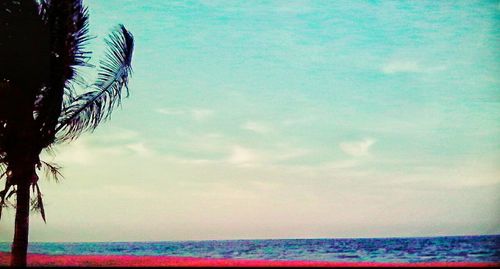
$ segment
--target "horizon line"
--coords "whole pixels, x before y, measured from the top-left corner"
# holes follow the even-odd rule
[[[164,243],[169,242],[173,243],[192,242],[199,242],[222,241],[255,241],[288,240],[350,240],[383,239],[411,239],[439,238],[458,237],[491,237],[500,236],[500,232],[496,234],[475,234],[453,235],[422,236],[394,236],[372,237],[335,237],[327,238],[329,237],[311,238],[274,238],[234,239],[204,239],[196,240],[198,239],[182,240],[169,240],[147,241],[137,241],[133,240],[129,241],[31,241],[30,244],[33,243],[83,243],[81,244],[90,243]],[[12,242],[6,241],[0,241],[0,244],[12,244]]]

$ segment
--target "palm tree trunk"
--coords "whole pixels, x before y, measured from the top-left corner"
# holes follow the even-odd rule
[[[23,90],[15,90],[21,96],[16,96],[13,102],[20,108],[11,117],[9,122],[11,130],[7,135],[8,145],[9,161],[7,170],[11,172],[8,178],[11,184],[17,186],[16,193],[16,205],[15,228],[13,242],[11,252],[11,266],[20,267],[26,267],[27,263],[27,255],[29,228],[30,200],[30,187],[36,175],[35,168],[36,161],[38,156],[35,152],[36,133],[35,122],[33,116],[31,100],[21,95],[27,89],[19,88]]]
[[[18,184],[16,197],[17,201],[16,209],[15,226],[15,232],[12,246],[11,255],[11,266],[16,267],[26,267],[27,263],[27,249],[28,245],[29,225],[30,199],[30,185],[28,181]]]

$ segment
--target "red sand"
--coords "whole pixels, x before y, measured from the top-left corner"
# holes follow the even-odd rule
[[[137,267],[158,266],[180,266],[184,267],[188,266],[219,267],[302,267],[385,267],[484,267],[494,267],[500,265],[497,263],[483,263],[455,262],[451,263],[441,262],[419,263],[389,263],[367,262],[332,262],[310,261],[283,261],[249,260],[217,259],[200,258],[162,256],[158,257],[154,256],[103,256],[96,255],[92,256],[82,255],[52,255],[28,254],[28,266],[114,266],[129,267],[133,266]],[[9,264],[10,257],[8,253],[0,252],[0,266],[5,266]]]

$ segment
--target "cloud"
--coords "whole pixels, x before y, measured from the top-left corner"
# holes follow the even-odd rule
[[[445,70],[445,66],[436,66],[430,67],[421,65],[418,61],[412,60],[393,60],[385,64],[381,67],[381,71],[386,74],[407,73],[428,73]]]
[[[157,110],[155,111],[161,114],[168,115],[180,115],[184,114],[184,111],[180,109],[174,109],[164,108],[155,109]]]
[[[361,156],[365,156],[369,155],[369,151],[370,149],[376,141],[374,139],[368,138],[366,139],[361,140],[363,141],[347,142],[341,142],[339,146],[342,151],[349,155],[357,157]]]
[[[204,109],[194,109],[190,111],[191,114],[194,119],[200,121],[208,118],[212,116],[213,116],[214,112],[212,110]]]
[[[139,137],[140,133],[136,131],[127,129],[125,128],[119,128],[115,127],[113,128],[109,128],[110,132],[100,133],[99,135],[95,136],[91,136],[92,141],[98,141],[104,143],[124,142],[133,140]]]
[[[134,143],[126,145],[126,147],[138,155],[143,157],[151,155],[151,150],[145,146],[143,142],[137,142],[139,143]]]
[[[41,158],[46,161],[60,162],[63,166],[67,164],[74,165],[98,165],[112,158],[122,157],[134,155],[141,157],[151,156],[155,152],[147,147],[145,142],[135,140],[139,133],[119,128],[120,132],[109,133],[93,136],[84,136],[79,139],[68,144],[64,144],[57,147],[50,151],[43,152]]]
[[[92,144],[91,140],[87,137],[83,137],[69,144],[62,145],[54,149],[54,155],[46,152],[43,153],[42,158],[47,161],[53,161],[60,162],[64,165],[66,164],[89,165],[93,165],[98,164],[104,160],[125,154],[126,152],[123,147],[114,145],[112,146],[97,146]]]
[[[254,164],[260,160],[260,156],[254,151],[244,147],[237,145],[232,147],[230,155],[227,160],[229,163],[239,165],[249,165]]]
[[[69,145],[65,145],[59,150],[55,149],[55,156],[57,160],[61,160],[65,163],[86,165],[92,163],[94,159],[92,152],[88,150],[88,145],[84,139],[82,139],[75,141]],[[41,155],[43,159],[46,159],[48,156]]]
[[[256,133],[263,134],[268,133],[272,131],[272,128],[269,126],[263,123],[250,121],[251,122],[247,122],[240,127],[243,129],[248,130]]]
[[[287,166],[282,162],[291,160],[305,156],[311,154],[312,150],[303,148],[295,148],[289,147],[285,148],[279,147],[271,149],[254,149],[239,145],[235,145],[230,148],[228,157],[222,162],[230,164],[244,166],[252,166],[256,167],[259,166],[263,167],[264,166],[268,167],[277,166]]]
[[[382,72],[388,74],[399,73],[403,73],[420,72],[421,68],[416,61],[392,61],[382,66]]]

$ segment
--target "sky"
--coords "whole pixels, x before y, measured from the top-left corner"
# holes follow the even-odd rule
[[[116,24],[122,23],[135,35],[134,72],[130,84],[131,94],[114,113],[110,121],[72,143],[55,147],[53,155],[44,153],[43,159],[63,165],[64,179],[59,183],[49,180],[40,181],[46,205],[47,224],[35,212],[31,217],[30,241],[144,241],[230,239],[384,237],[495,234],[500,232],[500,1],[305,1],[294,0],[256,1],[210,0],[197,1],[129,0],[87,0],[93,39],[89,47],[95,52],[92,60],[96,65],[105,48],[104,39]],[[11,241],[13,234],[14,210],[9,209],[0,222],[0,241]]]

